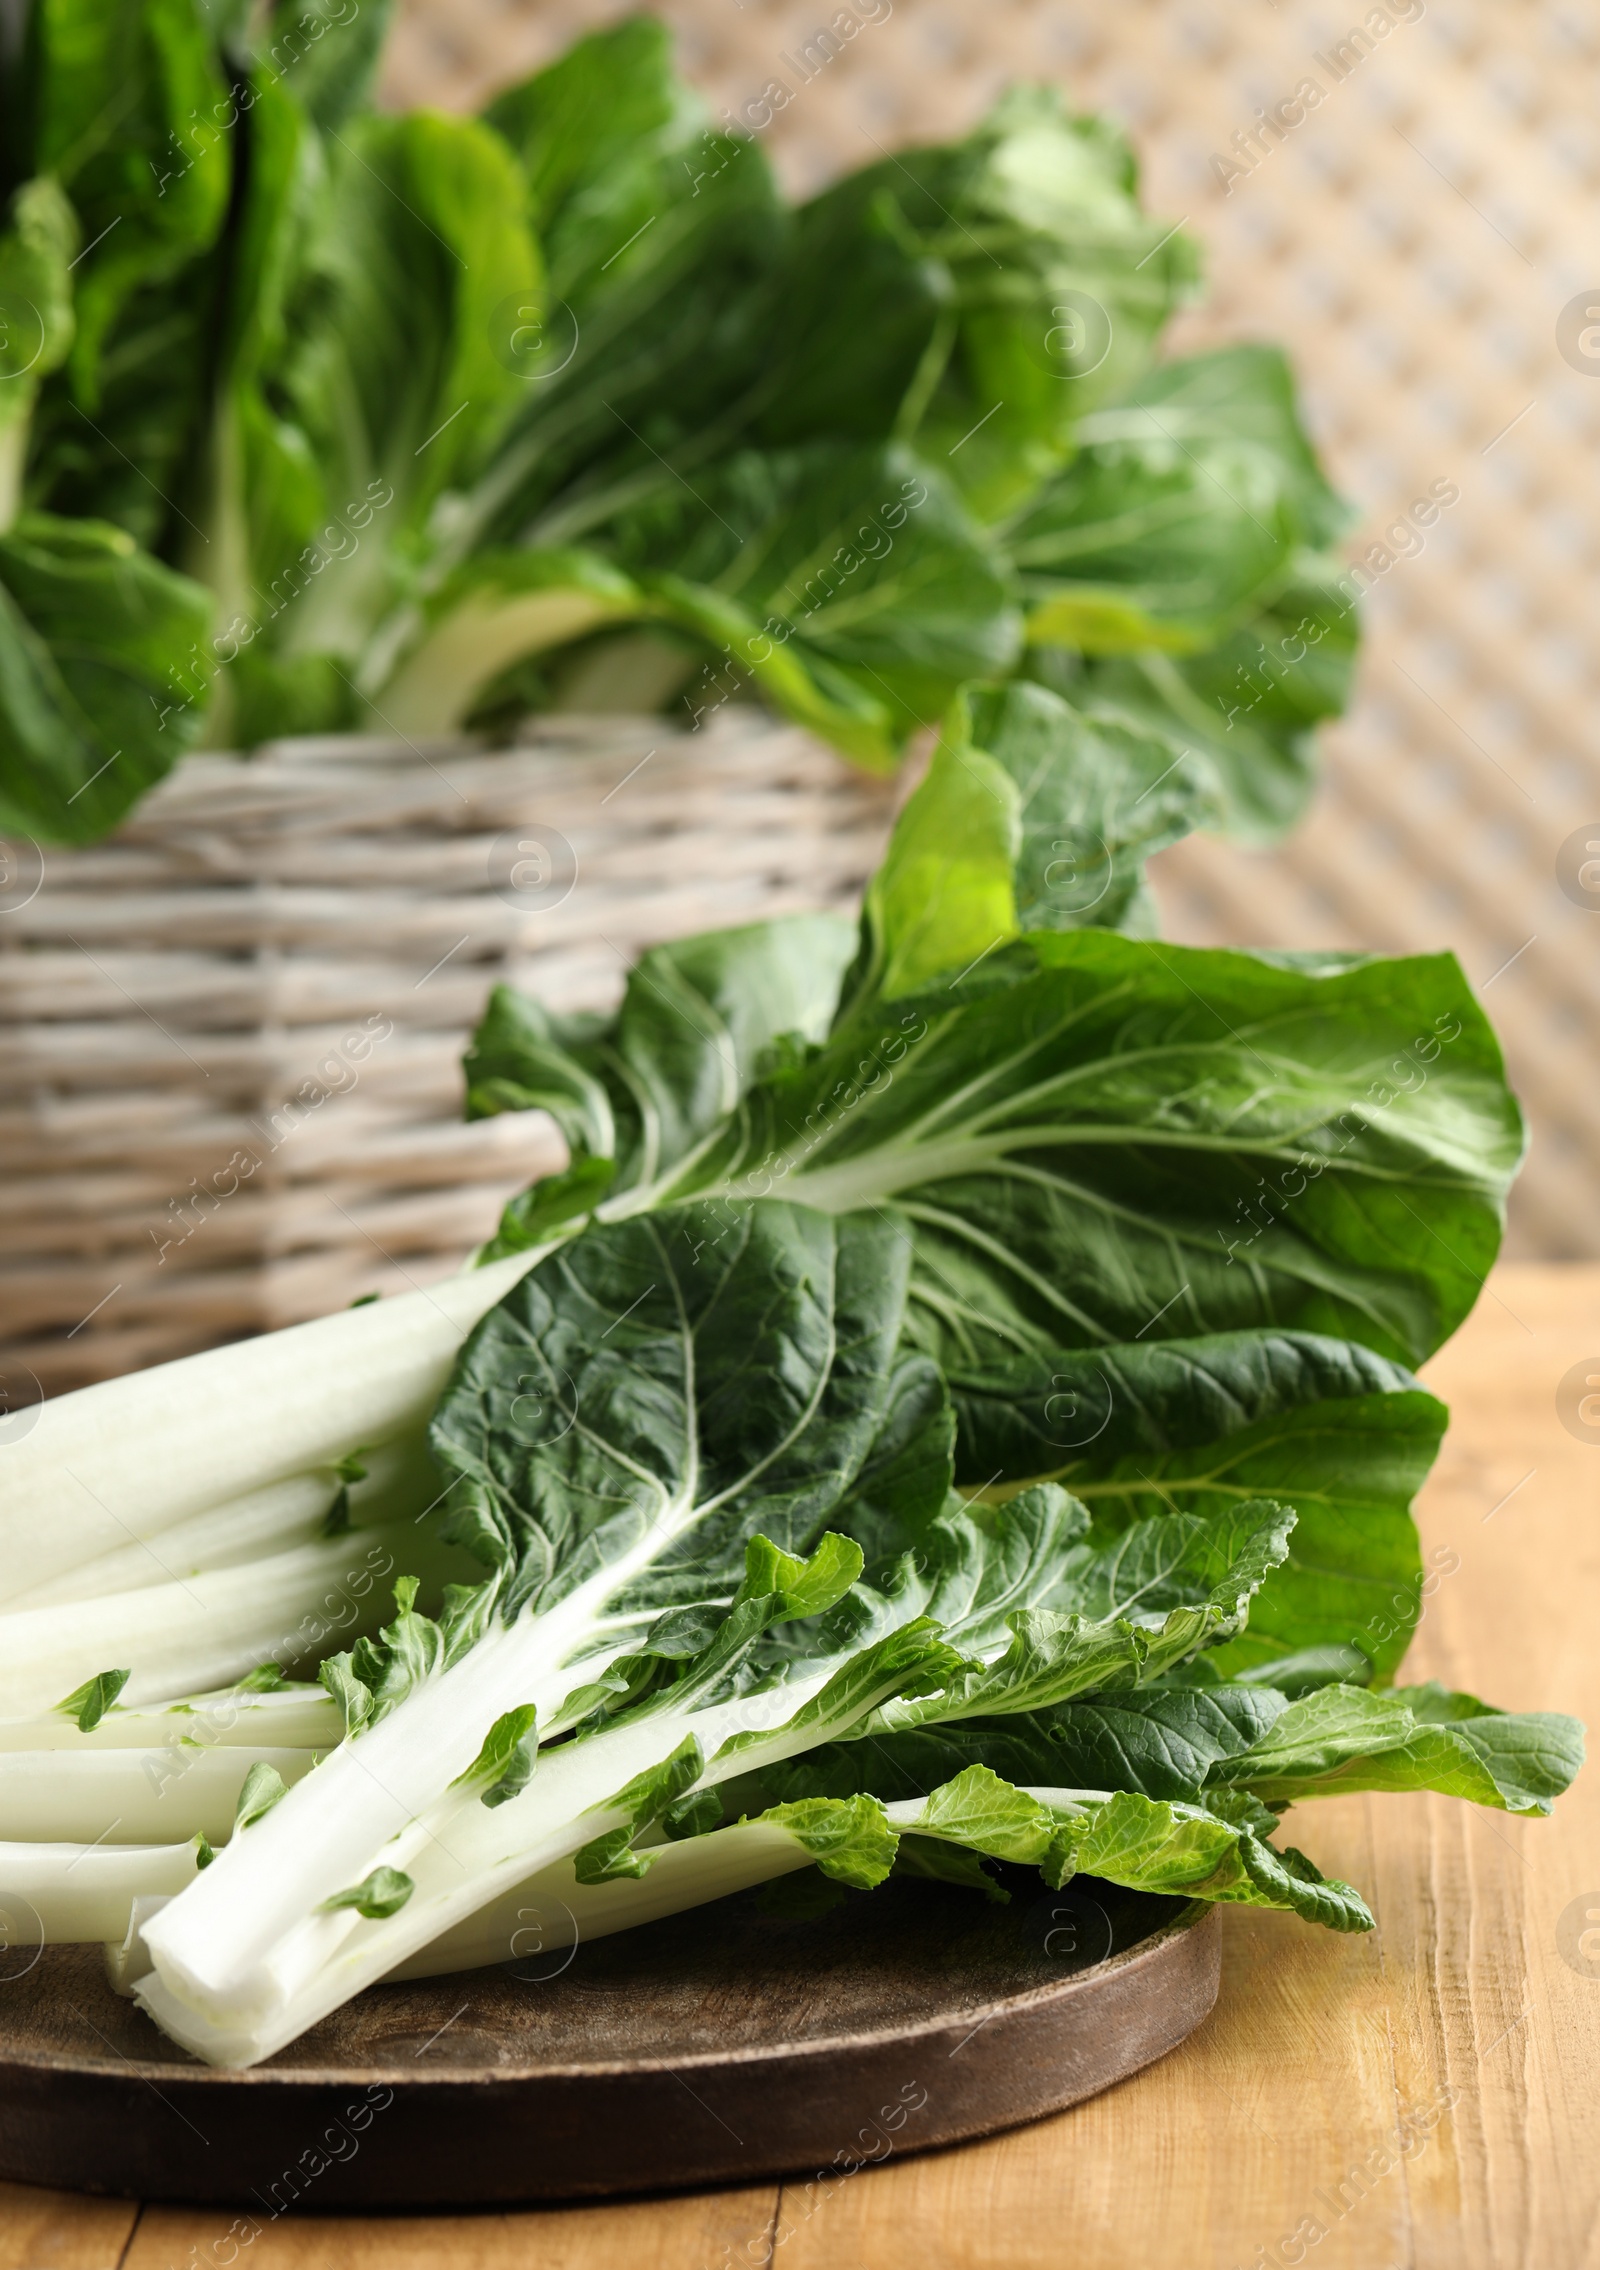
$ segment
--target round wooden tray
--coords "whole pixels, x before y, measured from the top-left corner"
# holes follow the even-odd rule
[[[1082,1882],[1049,1894],[1035,1875],[1006,1871],[1014,1896],[1004,1907],[937,1883],[896,1882],[807,1920],[783,1920],[751,1893],[649,1927],[499,1968],[368,1991],[265,2065],[239,2075],[196,2064],[105,1984],[98,1948],[48,1948],[25,1969],[17,1948],[0,1960],[0,2177],[131,2196],[226,2203],[258,2226],[284,2212],[530,2202],[798,2175],[831,2184],[861,2165],[991,2132],[1072,2105],[1170,2051],[1211,2011],[1219,1985],[1219,1936],[1210,1909]]]

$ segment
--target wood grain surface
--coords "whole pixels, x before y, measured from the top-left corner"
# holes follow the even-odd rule
[[[1220,1985],[1220,1932],[1215,1909],[1101,1885],[1045,1889],[1036,1870],[1012,1869],[1010,1902],[990,1904],[953,1885],[898,1881],[812,1916],[774,1915],[754,1891],[578,1946],[537,1952],[539,1908],[530,1906],[516,1959],[477,1971],[379,1987],[357,1996],[250,2071],[217,2071],[194,2060],[109,1988],[99,1946],[19,1947],[0,2007],[0,2172],[10,2180],[124,2196],[254,2207],[262,2213],[480,2209],[774,2180],[832,2164],[842,2139],[857,2162],[989,2135],[1079,2103],[1168,2053],[1211,2013]]]
[[[1361,1796],[1298,1809],[1291,1832],[1327,1870],[1349,1876],[1371,1897],[1380,1928],[1366,1940],[1339,1939],[1278,1916],[1226,1910],[1223,1994],[1211,2021],[1163,2063],[1071,2112],[988,2142],[816,2181],[596,2207],[450,2217],[233,2221],[224,2210],[130,2206],[14,2187],[0,2189],[0,2270],[416,2270],[439,2263],[474,2270],[902,2270],[1254,2270],[1305,2262],[1320,2270],[1581,2270],[1600,2263],[1600,1960],[1585,1961],[1578,1941],[1600,1899],[1600,1804],[1592,1771],[1548,1822],[1505,1821],[1438,1798]],[[1519,1267],[1499,1272],[1471,1321],[1428,1375],[1454,1408],[1454,1425],[1420,1513],[1438,1576],[1410,1661],[1413,1669],[1518,1708],[1565,1707],[1600,1723],[1600,1445],[1567,1432],[1576,1366],[1600,1376],[1600,1268]]]

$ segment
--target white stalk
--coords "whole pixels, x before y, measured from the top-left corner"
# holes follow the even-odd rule
[[[114,1706],[94,1728],[82,1732],[73,1718],[57,1710],[23,1719],[0,1720],[0,1752],[62,1750],[76,1753],[104,1750],[169,1748],[176,1744],[252,1749],[287,1747],[329,1752],[344,1738],[343,1715],[320,1686],[300,1685],[260,1695],[227,1687],[174,1702],[129,1708]]]
[[[140,1998],[166,2032],[197,2054],[230,2064],[254,2064],[491,1899],[626,1821],[612,1799],[634,1777],[662,1763],[693,1733],[708,1763],[696,1787],[706,1787],[831,1739],[882,1701],[901,1674],[859,1691],[837,1718],[795,1725],[796,1714],[824,1688],[840,1662],[822,1662],[787,1684],[701,1710],[662,1711],[542,1753],[530,1787],[506,1804],[487,1808],[474,1790],[451,1791],[409,1813],[392,1781],[414,1765],[424,1728],[435,1760],[449,1741],[464,1770],[493,1717],[519,1700],[535,1700],[525,1675],[518,1684],[514,1629],[481,1644],[457,1671],[493,1650],[500,1687],[492,1709],[482,1693],[469,1713],[442,1692],[458,1674],[447,1673],[337,1754],[249,1833],[151,1923],[145,1934],[155,1970],[139,1987]],[[414,1892],[396,1915],[369,1921],[350,1908],[325,1913],[323,1901],[362,1880],[379,1864],[411,1875]],[[722,1756],[729,1738],[769,1730],[762,1741]],[[388,1838],[361,1837],[381,1813]],[[398,1735],[375,1756],[378,1739],[395,1728]],[[433,1773],[435,1789],[454,1778]]]
[[[0,1924],[6,1948],[13,1958],[41,1945],[120,1940],[125,1936],[134,1900],[150,1894],[175,1894],[195,1877],[198,1859],[193,1842],[135,1845],[25,1842],[0,1844]]]
[[[5,1601],[9,1610],[100,1598],[262,1558],[317,1539],[342,1484],[333,1469],[326,1467],[271,1484],[162,1529],[152,1541],[136,1540]],[[442,1486],[419,1436],[409,1435],[374,1449],[363,1461],[368,1478],[349,1485],[350,1519],[357,1527],[419,1515],[438,1498]]]
[[[677,1842],[651,1843],[648,1873],[592,1885],[578,1882],[571,1858],[543,1869],[504,1892],[386,1973],[394,1981],[436,1976],[462,1970],[530,1961],[713,1901],[812,1864],[816,1853],[778,1822],[760,1817]],[[896,1831],[940,1835],[921,1818],[924,1799],[888,1802],[883,1809]],[[1081,1803],[1105,1801],[1106,1792],[1032,1788],[1023,1791],[1058,1814]]]
[[[197,2002],[225,2010],[233,1996],[268,2005],[278,1997],[270,1966],[275,1945],[296,1924],[336,1937],[352,1915],[320,1916],[322,1902],[365,1876],[394,1840],[441,1798],[473,1762],[492,1723],[506,1712],[531,1702],[543,1717],[552,1717],[574,1684],[575,1662],[591,1677],[611,1655],[623,1651],[629,1636],[609,1632],[604,1601],[661,1547],[653,1529],[622,1560],[606,1567],[544,1615],[493,1628],[461,1661],[408,1696],[380,1722],[328,1758],[291,1807],[287,1800],[255,1826],[249,1856],[221,1856],[190,1902],[157,1919],[152,1949]]]
[[[264,1560],[101,1599],[25,1609],[0,1617],[0,1711],[9,1716],[49,1713],[68,1694],[103,1670],[128,1667],[133,1674],[123,1692],[130,1703],[161,1701],[236,1678],[269,1659],[285,1665],[326,1655],[382,1621],[395,1575],[446,1576],[468,1573],[461,1558],[439,1543],[431,1528],[404,1522],[293,1548]]]
[[[217,1506],[422,1427],[442,1391],[460,1346],[477,1322],[542,1255],[532,1250],[430,1287],[90,1386],[44,1403],[30,1428],[0,1448],[0,1551],[12,1597]]]
[[[316,1753],[303,1749],[183,1749],[175,1744],[172,1748],[91,1752],[82,1756],[58,1751],[0,1753],[0,1830],[9,1843],[99,1842],[108,1845],[181,1841],[199,1832],[215,1843],[231,1835],[242,1784],[258,1758],[272,1766],[288,1786],[311,1772]]]
[[[384,1974],[397,1981],[539,1958],[727,1896],[811,1864],[815,1855],[780,1825],[758,1819],[675,1843],[652,1846],[652,1865],[642,1878],[623,1877],[599,1884],[579,1883],[570,1858],[527,1877]]]

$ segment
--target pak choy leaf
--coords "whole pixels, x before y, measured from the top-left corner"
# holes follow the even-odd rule
[[[696,649],[751,675],[769,699],[865,764],[887,767],[909,727],[935,718],[960,680],[1010,666],[1018,632],[1003,571],[929,466],[954,474],[986,512],[1060,462],[1076,417],[1143,367],[1156,330],[1193,275],[1185,241],[1139,213],[1130,158],[1114,136],[1038,91],[1014,96],[966,143],[909,153],[839,184],[788,222],[751,145],[688,129],[695,107],[673,83],[657,29],[632,23],[588,40],[489,111],[527,166],[576,344],[547,378],[536,370],[525,414],[464,506],[422,640],[386,691],[385,707],[415,728],[439,729],[495,695],[494,674],[630,614],[669,633],[515,678],[558,706],[610,699],[635,668],[636,701],[664,699],[693,672]],[[631,579],[605,588],[573,544]],[[898,453],[922,428],[930,438],[920,461]]]
[[[1169,654],[1154,647],[1074,658],[1044,647],[1030,649],[1030,668],[1099,720],[1118,721],[1168,736],[1185,751],[1184,772],[1216,802],[1224,832],[1249,844],[1274,842],[1305,813],[1315,779],[1315,729],[1343,711],[1349,698],[1358,640],[1357,581],[1332,555],[1300,549],[1291,556],[1285,576],[1215,644],[1191,654]]]
[[[36,0],[31,11],[23,93],[18,108],[30,146],[30,170],[58,178],[72,200],[88,251],[75,281],[76,333],[70,368],[71,393],[91,413],[100,405],[105,352],[114,327],[130,296],[144,285],[163,283],[214,245],[225,219],[231,179],[229,124],[233,111],[228,82],[207,17],[188,0],[146,0],[138,7],[102,9],[77,0]]]
[[[1353,517],[1323,477],[1301,424],[1288,365],[1273,347],[1242,346],[1156,365],[1117,402],[1079,421],[1074,458],[1006,525],[1005,542],[1029,601],[1029,640],[1100,655],[1151,649],[1181,654],[1213,646],[1287,581],[1296,551],[1325,549]]]
[[[1500,1810],[1543,1816],[1580,1769],[1584,1756],[1582,1727],[1563,1714],[1503,1712],[1435,1686],[1377,1692],[1337,1683],[1294,1702],[1268,1686],[1227,1682],[1208,1686],[1107,1687],[1045,1708],[1002,1716],[966,1715],[917,1724],[914,1705],[895,1704],[855,1735],[731,1785],[724,1802],[755,1808],[770,1796],[872,1794],[896,1803],[981,1765],[1015,1783],[1121,1790],[1152,1798],[1197,1804],[1231,1817],[1234,1798],[1279,1812],[1291,1804],[1355,1790],[1434,1791]]]
[[[530,1271],[478,1328],[432,1423],[434,1456],[475,1492],[494,1523],[511,1606],[561,1597],[594,1572],[640,1560],[640,1615],[733,1593],[743,1572],[746,1540],[759,1532],[786,1552],[811,1543],[869,1450],[883,1413],[904,1298],[907,1241],[893,1221],[830,1219],[772,1201],[729,1221],[696,1207],[595,1228]],[[615,1610],[628,1616],[632,1597],[625,1584]],[[757,1409],[748,1390],[763,1382]]]
[[[642,1877],[650,1867],[650,1854],[634,1850],[634,1838],[686,1795],[702,1774],[705,1760],[697,1739],[690,1734],[670,1756],[634,1779],[606,1803],[606,1811],[622,1813],[624,1820],[575,1854],[573,1866],[578,1883],[604,1883],[621,1876]]]
[[[485,117],[521,161],[533,221],[550,261],[550,293],[534,316],[500,334],[523,383],[521,408],[493,460],[463,495],[440,559],[455,568],[475,552],[581,543],[636,497],[659,487],[663,455],[689,479],[738,442],[739,418],[729,415],[761,367],[762,341],[752,320],[756,295],[791,227],[761,148],[747,139],[707,131],[703,105],[673,77],[661,27],[637,20],[581,41],[555,64],[494,100]]]
[[[289,0],[274,0],[268,23],[261,32],[255,61],[258,76],[286,79],[296,99],[322,133],[334,133],[369,103],[383,43],[393,15],[391,0]]]
[[[552,64],[494,98],[483,117],[517,152],[528,182],[532,217],[548,261],[552,291],[584,312],[608,288],[603,280],[618,264],[618,250],[659,217],[662,201],[691,199],[709,115],[702,101],[675,75],[670,34],[661,21],[639,15],[580,39]],[[634,259],[640,263],[659,257],[656,248],[641,246]]]
[[[399,1912],[411,1897],[414,1889],[412,1879],[400,1871],[387,1867],[377,1868],[361,1883],[333,1895],[323,1903],[325,1911],[352,1910],[367,1920],[383,1920]]]
[[[528,1704],[501,1715],[490,1728],[477,1758],[464,1774],[457,1777],[458,1784],[479,1787],[483,1804],[494,1807],[519,1795],[535,1771],[537,1744],[537,1710]]]
[[[841,916],[801,915],[669,943],[641,955],[614,1017],[558,1017],[512,987],[497,987],[465,1061],[468,1117],[541,1106],[552,1114],[583,1176],[537,1186],[508,1210],[499,1239],[486,1257],[538,1243],[550,1228],[590,1210],[614,1188],[619,1193],[676,1169],[735,1112],[771,1050],[791,1035],[800,1044],[821,1039],[834,1011],[840,975],[855,945],[851,926]]]
[[[1185,1802],[1156,1800],[1133,1792],[1016,1785],[978,1763],[922,1795],[884,1799],[886,1822],[903,1839],[928,1839],[1015,1864],[1038,1865],[1050,1885],[1059,1889],[1079,1874],[1145,1892],[1286,1910],[1340,1932],[1371,1930],[1374,1921],[1359,1894],[1349,1884],[1327,1879],[1294,1847],[1277,1850],[1250,1826]]]
[[[1213,1765],[1248,1749],[1268,1731],[1285,1704],[1275,1690],[1231,1683],[1207,1687],[1115,1685],[1035,1711],[994,1718],[975,1716],[883,1731],[870,1743],[839,1742],[812,1752],[788,1766],[777,1783],[786,1792],[801,1787],[836,1796],[866,1787],[886,1799],[904,1800],[981,1764],[1013,1783],[1116,1790],[1200,1804]]]
[[[1313,1332],[1415,1363],[1464,1316],[1494,1255],[1523,1133],[1492,1033],[1453,958],[1279,957],[1179,948],[1090,929],[1012,933],[1018,794],[1003,766],[949,744],[906,811],[867,898],[862,941],[833,1029],[821,1046],[780,1052],[681,1169],[598,1206],[598,1216],[691,1198],[723,1207],[730,1228],[753,1197],[775,1191],[833,1214],[896,1205],[914,1240],[914,1335],[928,1354],[962,1371],[1100,1345],[1248,1330]],[[950,919],[928,922],[945,892]]]
[[[970,742],[1002,766],[1018,790],[1019,834],[1012,875],[1017,927],[1022,930],[1094,927],[1150,936],[1156,927],[1144,880],[1144,861],[1215,816],[1216,805],[1185,763],[1182,743],[1145,727],[1110,719],[1092,719],[1041,685],[1025,683],[974,689],[970,713]]]
[[[1195,257],[1189,240],[1139,209],[1135,163],[1121,137],[1103,121],[1071,116],[1053,89],[1019,88],[1006,95],[974,132],[955,144],[903,150],[838,182],[801,210],[790,264],[773,280],[784,307],[777,328],[773,401],[762,412],[764,432],[783,439],[819,425],[919,438],[933,462],[947,463],[984,515],[993,515],[1061,461],[1076,421],[1097,402],[1116,396],[1141,371],[1169,314],[1194,289]]]
[[[111,1669],[96,1674],[55,1706],[60,1712],[75,1719],[80,1731],[91,1732],[115,1705],[131,1674],[129,1669]]]
[[[1544,1816],[1573,1779],[1584,1758],[1583,1729],[1575,1719],[1556,1713],[1513,1714],[1495,1710],[1469,1696],[1452,1696],[1436,1684],[1381,1693],[1335,1684],[1287,1705],[1251,1748],[1214,1762],[1208,1778],[1213,1784],[1241,1787],[1277,1806],[1349,1790],[1436,1791],[1509,1812]]]
[[[918,1255],[914,1287],[921,1344],[943,1361],[974,1366],[1022,1352],[1135,1340],[1158,1322],[1181,1336],[1276,1325],[1346,1337],[1414,1362],[1430,1351],[1466,1313],[1498,1244],[1505,1191],[1522,1139],[1493,1038],[1454,962],[1444,957],[1330,967],[1164,946],[1083,930],[1028,933],[971,970],[897,1000],[859,1004],[821,1051],[775,1070],[751,1091],[725,1145],[684,1181],[734,1206],[754,1186],[839,1213],[893,1202],[910,1221]]]
[[[410,630],[426,527],[441,494],[462,486],[483,462],[521,397],[521,380],[496,351],[502,310],[539,298],[543,281],[520,172],[500,139],[477,123],[427,114],[354,119],[320,148],[278,103],[269,105],[262,148],[270,161],[256,223],[265,261],[289,230],[292,261],[276,287],[276,332],[230,371],[218,412],[233,438],[215,516],[243,548],[249,601],[228,680],[236,730],[246,739],[349,722],[386,677]],[[205,565],[219,577],[236,564],[227,548]]]
[[[1346,1650],[1342,1676],[1392,1673],[1420,1613],[1423,1566],[1410,1503],[1434,1460],[1445,1423],[1444,1409],[1404,1368],[1351,1342],[1296,1332],[1258,1330],[1012,1358],[984,1367],[951,1366],[951,1389],[958,1422],[957,1474],[1000,1486],[1047,1474],[1082,1495],[1100,1529],[1118,1528],[1173,1510],[1214,1518],[1255,1492],[1295,1505],[1299,1519],[1285,1564],[1270,1576],[1252,1611],[1250,1628],[1216,1657],[1219,1669],[1245,1670],[1319,1647]]]
[[[1076,1543],[1066,1544],[1071,1501],[1048,1487],[1032,1491],[983,1517],[932,1525],[919,1542],[915,1558],[928,1583],[926,1610],[938,1616],[953,1644],[979,1659],[934,1694],[887,1704],[873,1726],[893,1730],[948,1720],[1029,1713],[1082,1693],[1140,1687],[1242,1630],[1261,1582],[1283,1559],[1295,1518],[1292,1510],[1258,1501],[1239,1506],[1223,1519],[1163,1515],[1103,1542],[1088,1535],[1085,1515]],[[1015,1566],[1019,1546],[1031,1565],[1020,1583]],[[973,1531],[979,1539],[976,1585],[973,1581]]]

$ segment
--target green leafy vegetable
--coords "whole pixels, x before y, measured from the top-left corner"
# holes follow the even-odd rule
[[[39,1586],[106,1564],[112,1530],[227,1550],[290,1519],[314,1527],[360,1478],[397,1519],[299,1547],[301,1582],[381,1589],[359,1545],[387,1536],[394,1610],[351,1608],[345,1645],[313,1626],[321,1685],[259,1696],[227,1754],[187,1765],[161,1823],[211,1834],[219,1787],[248,1828],[209,1864],[117,1862],[97,1915],[153,1889],[138,1998],[174,2039],[217,2064],[251,2065],[377,1978],[505,1957],[521,1899],[560,1904],[575,1938],[808,1870],[803,1900],[869,1889],[896,1868],[1002,1897],[1007,1869],[1281,1910],[1344,1932],[1371,1927],[1361,1897],[1276,1836],[1285,1805],[1343,1789],[1432,1789],[1525,1814],[1546,1810],[1582,1759],[1574,1724],[1392,1680],[1423,1594],[1412,1502],[1444,1418],[1409,1370],[1464,1314],[1493,1255],[1521,1132],[1492,1037],[1453,962],[1192,952],[1142,937],[1142,859],[1199,805],[1167,738],[1035,684],[1007,683],[959,698],[866,897],[860,928],[808,917],[680,943],[642,960],[615,1015],[558,1018],[502,988],[468,1060],[470,1110],[548,1109],[569,1143],[569,1164],[510,1207],[493,1258],[451,1283],[53,1403],[18,1449],[9,1554]],[[145,1709],[69,1739],[128,1752],[89,1763],[108,1796],[135,1788]],[[61,1932],[82,1928],[69,1848],[26,1874]],[[870,217],[909,338],[922,316],[882,201]],[[571,227],[574,290],[584,269],[579,153],[546,186]],[[259,1661],[258,1625],[234,1611],[212,1677]],[[195,1574],[264,1598],[282,1555]],[[177,1745],[207,1750],[215,1697],[185,1699]],[[1080,876],[1091,829],[1106,887],[1083,904],[1056,869]],[[1310,531],[1318,498],[1290,463],[1281,497]],[[551,117],[586,116],[582,73],[551,94]],[[678,130],[644,103],[640,165]],[[118,1624],[141,1643],[166,1626],[142,1604]],[[66,1799],[28,1818],[83,1832]],[[651,45],[618,46],[648,85]]]
[[[680,704],[692,718],[752,690],[868,768],[887,771],[966,683],[1024,671],[1052,682],[1076,712],[1070,780],[1018,779],[1033,818],[1023,926],[1127,920],[1137,858],[1199,818],[1266,833],[1294,816],[1309,774],[1308,724],[1342,703],[1349,610],[1304,636],[1343,516],[1306,441],[1282,358],[1260,347],[1158,364],[1160,331],[1197,287],[1194,246],[1141,207],[1132,155],[1105,122],[1071,116],[1052,89],[1016,88],[962,141],[886,155],[795,208],[783,200],[757,141],[723,132],[676,74],[662,25],[637,17],[591,35],[469,119],[378,112],[369,99],[387,7],[207,8],[195,0],[135,0],[113,12],[39,0],[8,88],[0,297],[0,532],[15,515],[132,538],[144,596],[138,657],[115,641],[125,701],[82,701],[77,663],[109,604],[87,588],[47,627],[18,599],[39,650],[0,668],[0,822],[71,842],[105,832],[192,742],[357,727],[418,737],[542,708]]]

